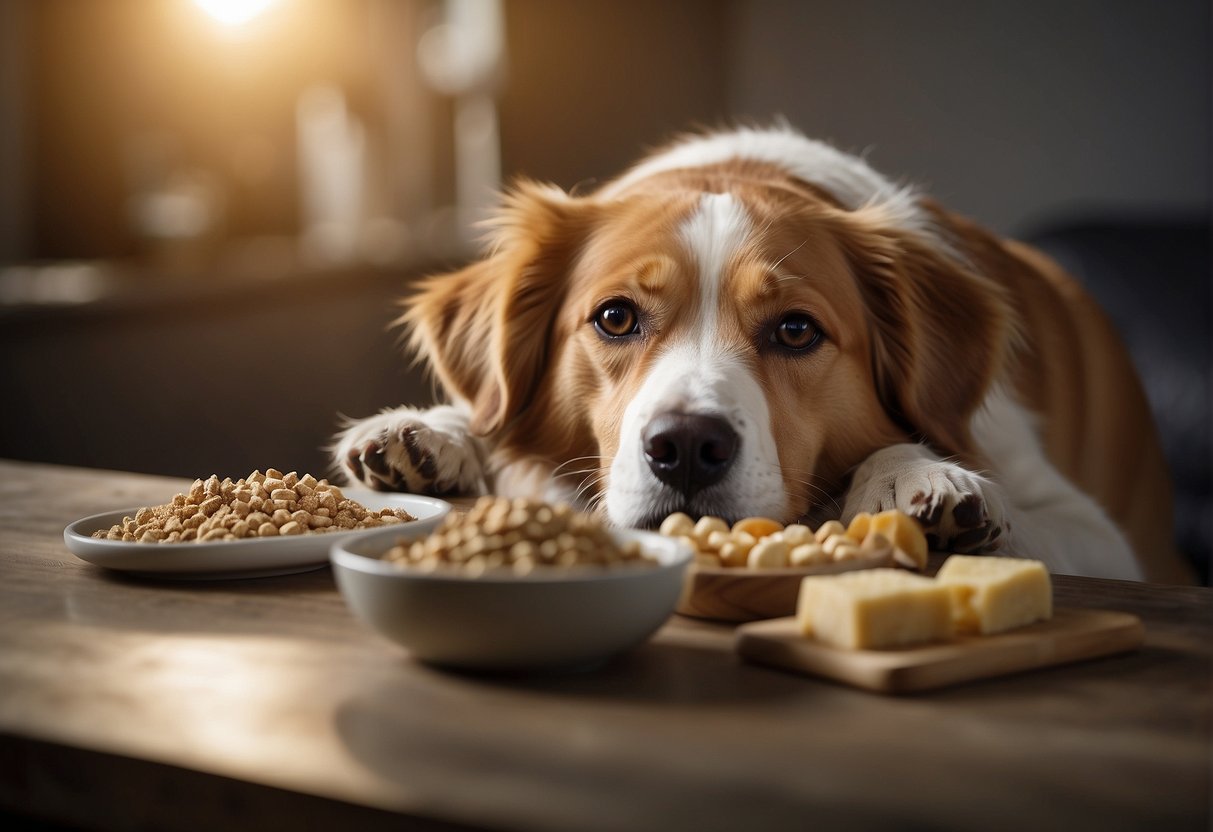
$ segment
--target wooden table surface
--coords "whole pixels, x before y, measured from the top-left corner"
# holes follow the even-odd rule
[[[261,828],[475,828],[548,830],[898,828],[1210,829],[1212,590],[1057,577],[1058,605],[1127,610],[1143,618],[1146,646],[1130,654],[902,698],[884,697],[742,663],[731,653],[731,629],[675,617],[649,643],[593,672],[535,676],[466,676],[421,666],[351,618],[327,569],[294,576],[203,584],[138,581],[82,563],[65,549],[60,533],[68,522],[93,512],[164,501],[184,485],[181,480],[0,461],[0,811],[86,828],[226,829]]]

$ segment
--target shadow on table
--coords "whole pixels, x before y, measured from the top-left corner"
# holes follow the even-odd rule
[[[152,620],[159,632],[179,634],[280,635],[284,633],[327,640],[346,637],[358,630],[358,625],[348,613],[335,588],[331,571],[327,566],[311,572],[275,577],[234,580],[172,580],[139,578],[89,565],[64,585],[62,612],[47,608],[48,618],[63,615],[75,623],[115,630],[129,629],[144,631]]]
[[[604,788],[623,788],[622,781],[651,781],[655,769],[636,765],[638,751],[652,747],[655,737],[683,736],[690,745],[720,741],[721,734],[744,733],[740,721],[728,714],[782,713],[779,701],[813,694],[805,681],[741,664],[729,651],[698,646],[658,642],[648,643],[598,667],[574,672],[530,674],[474,674],[438,669],[401,657],[399,667],[384,667],[334,712],[334,732],[353,759],[384,780],[408,788],[410,792],[456,801],[460,811],[484,811],[502,819],[527,817],[541,799],[549,816],[568,819]],[[452,785],[450,772],[462,772],[462,785]],[[688,750],[663,748],[658,755]],[[663,776],[678,776],[662,767]]]
[[[487,698],[534,703],[557,702],[609,706],[631,703],[678,707],[749,703],[805,693],[804,680],[745,664],[729,649],[710,643],[676,643],[659,636],[635,648],[590,666],[526,671],[469,671],[435,667],[403,658],[449,692],[457,691],[482,701]],[[400,702],[400,697],[385,684],[386,690],[370,695],[363,705],[379,702]]]
[[[294,593],[332,592],[335,588],[331,567],[326,563],[292,573],[257,577],[226,577],[215,579],[200,577],[177,578],[160,576],[134,574],[90,565],[84,567],[92,577],[110,584],[170,591],[210,591],[248,596],[279,596],[287,592]]]
[[[718,646],[670,643],[662,640],[654,640],[590,668],[565,672],[458,674],[471,684],[554,697],[573,697],[622,701],[632,700],[655,704],[688,705],[761,700],[805,692],[803,681],[760,669],[742,662],[729,650],[723,650]]]

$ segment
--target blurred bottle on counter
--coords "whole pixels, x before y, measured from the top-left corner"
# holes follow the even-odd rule
[[[224,194],[221,182],[211,172],[183,161],[173,140],[165,134],[146,132],[134,135],[127,145],[127,163],[130,186],[128,204],[129,218],[145,252],[149,267],[163,277],[190,276],[202,273],[212,264],[216,249],[223,232],[224,218]]]
[[[301,219],[301,255],[304,263],[321,268],[358,263],[384,264],[399,261],[408,245],[407,225],[390,214],[380,171],[381,161],[369,141],[367,128],[348,106],[344,94],[334,85],[311,86],[300,95],[296,111],[296,130]]]

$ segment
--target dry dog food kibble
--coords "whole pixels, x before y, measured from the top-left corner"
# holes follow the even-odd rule
[[[926,564],[927,546],[925,536],[916,521],[899,511],[891,510],[874,515],[860,513],[847,528],[837,521],[827,521],[815,531],[802,524],[783,525],[769,518],[753,517],[738,521],[730,528],[721,518],[706,516],[694,521],[684,513],[672,513],[661,523],[660,533],[681,539],[697,552],[697,563],[702,566],[747,567],[756,569],[790,567],[806,567],[860,558],[877,559],[891,555],[900,565],[921,570]]]
[[[509,571],[516,575],[526,575],[539,568],[589,566],[608,568],[623,565],[656,565],[656,561],[642,553],[635,541],[619,546],[596,517],[574,511],[567,506],[522,499],[483,497],[463,517],[451,513],[428,538],[408,543],[402,542],[385,554],[383,559],[426,572],[450,568],[462,576],[477,577],[491,571]]]
[[[133,518],[127,517],[109,529],[93,532],[93,538],[147,543],[208,542],[249,538],[284,536],[371,528],[412,521],[417,518],[400,509],[371,510],[344,496],[338,487],[307,474],[301,477],[295,472],[284,474],[272,468],[263,473],[258,471],[234,482],[229,478],[220,480],[214,474],[206,480],[195,480],[187,494],[178,494],[167,504],[140,509]]]

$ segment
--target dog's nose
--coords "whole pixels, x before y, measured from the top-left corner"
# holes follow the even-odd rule
[[[656,415],[643,430],[643,448],[648,465],[658,479],[674,488],[688,498],[721,480],[733,461],[738,445],[738,435],[728,422],[718,416],[672,412]]]

